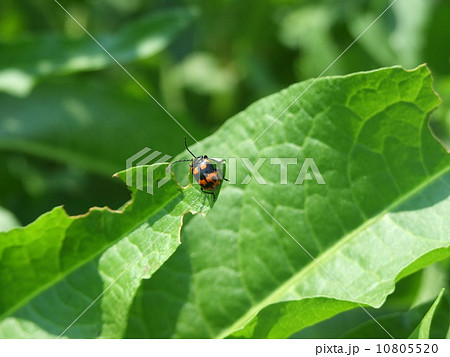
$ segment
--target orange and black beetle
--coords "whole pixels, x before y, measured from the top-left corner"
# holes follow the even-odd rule
[[[195,180],[200,186],[202,192],[213,195],[213,200],[217,199],[215,193],[219,190],[222,184],[223,180],[228,181],[224,176],[222,170],[218,167],[222,164],[220,161],[210,158],[206,155],[196,156],[192,152],[188,147],[187,142],[185,137],[185,147],[188,152],[193,156],[193,159],[187,160],[180,160],[176,161],[171,164],[172,165],[179,162],[183,162],[190,161],[190,170]]]

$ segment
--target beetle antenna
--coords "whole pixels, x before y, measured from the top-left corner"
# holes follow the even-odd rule
[[[185,136],[184,140],[185,144],[186,151],[187,150],[195,159],[197,156],[193,154],[191,150],[189,148],[187,144],[187,140]]]

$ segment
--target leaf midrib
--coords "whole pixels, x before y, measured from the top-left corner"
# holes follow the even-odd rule
[[[447,174],[450,170],[450,164],[428,178],[407,193],[394,200],[388,207],[375,216],[369,219],[363,224],[346,235],[327,250],[315,259],[322,264],[337,251],[360,233],[377,222],[389,213],[419,193],[427,187]],[[311,261],[302,269],[287,280],[265,298],[248,310],[245,314],[229,327],[224,329],[213,338],[224,338],[236,331],[242,328],[260,311],[265,307],[276,302],[280,302],[279,298],[285,294],[289,290],[298,283],[299,280],[317,265],[316,261]]]

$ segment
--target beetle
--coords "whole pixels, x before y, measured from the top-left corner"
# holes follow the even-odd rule
[[[186,136],[184,140],[186,150],[194,157],[188,160],[186,159],[176,161],[170,164],[171,165],[181,162],[190,162],[190,172],[193,176],[195,180],[200,186],[201,190],[203,193],[212,195],[214,201],[216,198],[216,193],[220,188],[223,182],[223,180],[228,181],[225,177],[220,167],[224,162],[210,158],[206,155],[197,156],[188,148]]]

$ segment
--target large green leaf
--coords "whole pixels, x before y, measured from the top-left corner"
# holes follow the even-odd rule
[[[127,293],[119,297],[109,294],[109,298],[116,302],[103,311],[106,320],[111,319],[120,324],[118,305],[130,303],[133,296],[133,289],[138,287],[137,281],[145,277],[150,277],[176,249],[180,243],[179,234],[183,218],[186,213],[208,212],[213,200],[204,196],[192,186],[183,189],[172,179],[159,189],[155,188],[153,194],[147,194],[147,174],[152,171],[153,188],[165,175],[166,163],[121,172],[117,175],[124,180],[129,172],[135,180],[142,176],[142,191],[133,188],[133,200],[128,203],[119,211],[94,207],[84,215],[69,217],[61,206],[44,215],[28,226],[17,228],[0,234],[0,292],[0,314],[5,317],[23,306],[34,297],[39,296],[35,302],[40,306],[54,307],[53,298],[47,298],[59,290],[62,296],[71,294],[67,287],[74,286],[84,290],[88,281],[92,281],[86,294],[95,293],[110,285],[120,274],[125,274],[111,289],[124,289]],[[68,325],[70,316],[76,317],[82,310],[77,304],[68,306],[73,310],[66,314],[53,310],[54,315],[67,320],[58,322]],[[80,301],[74,298],[69,299],[87,306],[90,301],[85,298]],[[76,275],[68,275],[84,265]],[[131,263],[136,258],[136,264],[125,270]],[[50,287],[54,287],[53,291],[41,292]],[[18,315],[28,314],[22,310]],[[33,300],[24,310],[33,305]],[[96,258],[105,251],[99,260]],[[76,285],[69,282],[75,279]],[[145,252],[145,259],[140,259]]]
[[[432,89],[430,73],[424,65],[411,72],[397,67],[346,76],[319,79],[255,144],[251,143],[312,81],[306,81],[260,101],[230,120],[213,135],[191,149],[196,153],[206,153],[213,157],[237,158],[237,169],[230,167],[230,185],[226,183],[214,209],[206,217],[196,216],[189,220],[182,232],[183,245],[161,266],[178,245],[179,223],[169,239],[148,250],[149,256],[135,264],[64,336],[73,337],[286,337],[305,327],[357,306],[347,291],[363,305],[379,307],[393,290],[398,279],[449,255],[449,232],[445,223],[449,217],[450,158],[432,136],[426,124],[428,115],[439,102]],[[22,307],[0,324],[0,333],[6,337],[57,336],[145,249],[155,234],[169,228],[169,213],[179,209],[182,215],[199,192],[192,189],[184,200],[175,187],[161,194],[162,203],[154,203],[158,195],[137,194],[129,215],[95,209],[85,217],[69,218],[58,207],[26,228],[3,233],[2,244],[25,244],[32,259],[23,259],[17,254],[2,255],[2,285],[2,305],[10,311]],[[258,185],[253,177],[248,185],[241,182],[248,173],[241,160],[247,156],[254,164],[258,158],[313,158],[325,181],[325,186],[308,179],[301,185],[294,184],[301,165],[289,166],[286,184],[280,184],[280,170],[266,161],[259,171],[268,184]],[[64,223],[78,228],[64,245],[60,245]],[[309,251],[327,271],[329,275],[305,253],[286,231]],[[10,289],[12,272],[21,290]],[[108,234],[97,234],[98,227],[109,228]],[[84,226],[92,228],[89,234],[81,234]],[[45,228],[40,235],[30,234],[38,228]],[[121,226],[121,215],[131,218]],[[52,253],[37,248],[54,247]],[[37,266],[43,274],[33,275]]]
[[[447,303],[443,304],[442,291],[435,300],[422,304],[404,312],[396,312],[383,315],[377,316],[377,321],[390,331],[394,331],[396,338],[418,338],[419,335],[412,336],[412,332],[417,326],[417,333],[419,330],[423,333],[421,338],[445,338],[449,323],[449,309]],[[385,338],[385,334],[372,319],[355,327],[348,332],[340,335],[340,338]]]
[[[237,159],[237,185],[225,185],[221,198],[207,217],[194,217],[182,232],[183,247],[148,281],[144,281],[133,306],[126,337],[286,337],[304,327],[357,305],[352,297],[363,305],[379,307],[394,289],[396,280],[449,255],[450,236],[447,224],[450,210],[450,158],[428,130],[427,117],[440,102],[431,87],[431,76],[426,66],[410,71],[397,67],[346,76],[319,79],[255,144],[251,143],[312,81],[303,82],[258,102],[228,121],[223,127],[192,150]],[[301,165],[289,166],[287,185],[281,185],[279,167],[265,162],[259,171],[268,183],[260,186],[254,179],[247,185],[240,183],[248,173],[240,159],[247,156],[254,163],[261,157],[297,157],[300,163],[306,158],[313,158],[327,184],[321,185],[314,180],[294,185]],[[342,286],[337,283],[299,247],[286,231],[294,237]],[[176,284],[182,274],[184,282]]]
[[[38,79],[52,75],[68,74],[81,71],[92,71],[115,65],[114,61],[90,38],[86,35],[82,39],[72,40],[54,35],[49,35],[8,43],[0,43],[0,52],[9,54],[0,58],[0,91],[22,96],[28,94]],[[112,35],[103,35],[95,36],[99,43],[107,49],[121,65],[151,56],[166,48],[176,35],[190,23],[194,14],[190,9],[178,9],[145,16],[124,26]],[[55,11],[63,11],[56,7]]]

